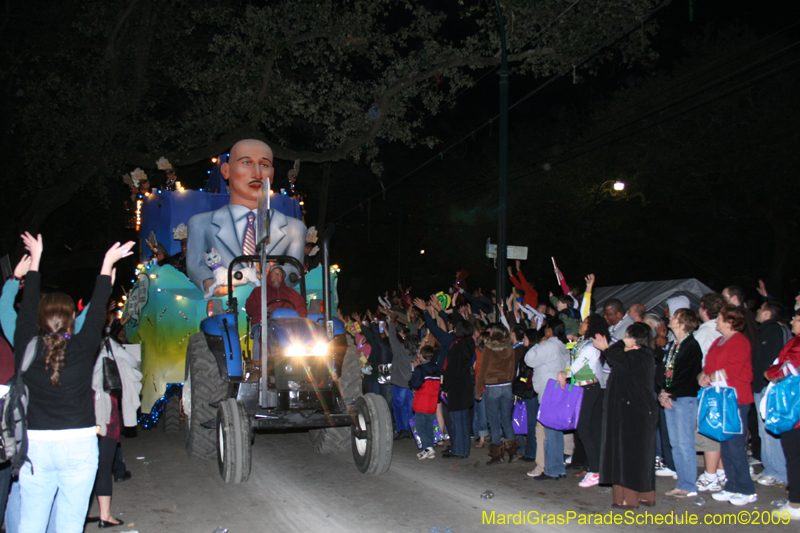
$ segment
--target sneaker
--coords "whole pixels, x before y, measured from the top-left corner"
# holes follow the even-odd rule
[[[655,475],[661,477],[671,477],[676,475],[675,471],[665,466],[663,468],[656,470]]]
[[[758,479],[758,483],[765,486],[781,486],[786,484],[786,483],[775,478],[771,476],[763,476]]]
[[[579,482],[579,487],[586,488],[595,486],[599,484],[599,474],[597,473],[588,472],[585,476],[581,482]]]
[[[698,479],[697,483],[698,491],[703,492],[709,491],[710,492],[718,492],[722,490],[722,488],[718,481],[718,480],[711,481],[706,478],[704,474]]]
[[[731,498],[735,496],[741,496],[724,490],[722,490],[712,494],[712,498],[717,501],[730,501]]]
[[[724,486],[726,484],[727,480],[727,478],[725,474],[724,473],[722,474],[717,474],[718,483],[720,486]]]
[[[571,465],[572,461],[572,455],[565,455],[565,457],[564,461],[565,465]]]
[[[728,502],[736,506],[743,506],[757,501],[758,495],[754,493],[749,495],[740,494],[736,494],[732,495]]]
[[[422,460],[429,459],[435,459],[436,455],[434,449],[430,447],[417,454],[418,459]]]
[[[752,480],[755,481],[759,479],[762,475],[763,472],[757,473],[755,472],[754,467],[755,466],[751,465],[749,467],[749,474]]]
[[[761,465],[762,463],[761,461],[756,458],[752,456],[748,456],[748,464],[752,466],[757,465]]]
[[[772,511],[772,515],[773,519],[778,523],[777,521],[785,520],[787,515],[783,513],[788,513],[789,520],[800,520],[800,508],[795,508],[788,503]]]

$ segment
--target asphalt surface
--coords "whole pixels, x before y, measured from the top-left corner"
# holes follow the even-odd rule
[[[229,486],[221,480],[216,462],[191,460],[184,451],[184,432],[166,434],[159,428],[147,431],[139,430],[136,438],[123,438],[123,455],[134,478],[114,485],[112,513],[126,524],[111,531],[212,533],[220,526],[232,533],[257,532],[370,532],[461,533],[477,531],[631,531],[717,530],[738,531],[761,529],[797,531],[798,523],[758,525],[754,522],[769,515],[771,501],[787,497],[784,488],[756,486],[760,501],[742,508],[714,501],[705,493],[706,504],[699,508],[692,499],[669,499],[663,494],[675,486],[671,479],[657,478],[657,507],[629,511],[611,510],[611,494],[601,486],[583,490],[572,476],[558,481],[535,481],[525,475],[531,464],[519,462],[486,466],[486,450],[473,448],[468,459],[442,459],[438,447],[436,460],[418,461],[413,440],[395,441],[393,465],[387,474],[369,477],[358,472],[350,454],[318,455],[312,449],[307,433],[257,434],[253,451],[253,468],[248,482]],[[744,511],[749,525],[639,525],[623,522],[664,519],[669,516],[678,521],[693,513],[701,523],[706,515],[715,520]],[[546,513],[565,520],[570,511],[570,524],[532,525]],[[617,516],[622,524],[586,525],[578,522],[600,516],[607,522]],[[530,522],[522,525],[500,525],[501,514]],[[480,497],[487,489],[495,494],[491,500]],[[494,511],[495,525],[484,524]],[[96,525],[90,523],[85,531],[96,531]],[[90,514],[97,515],[95,503]]]

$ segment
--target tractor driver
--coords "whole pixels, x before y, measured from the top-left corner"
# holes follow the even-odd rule
[[[304,318],[308,316],[308,312],[305,301],[300,294],[285,283],[286,273],[281,265],[276,264],[270,267],[268,279],[267,292],[268,309],[272,309],[287,308],[296,310],[299,316]],[[252,318],[252,324],[260,324],[261,320],[261,288],[255,288],[246,301],[245,308],[247,312]]]

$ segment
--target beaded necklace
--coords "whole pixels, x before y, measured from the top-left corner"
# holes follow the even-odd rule
[[[688,338],[689,334],[686,334],[680,341],[676,341],[670,349],[668,353],[665,365],[666,365],[666,369],[665,373],[666,379],[666,387],[670,387],[672,383],[674,364],[683,342]]]
[[[585,339],[578,342],[570,352],[570,364],[574,363],[580,353],[587,344],[591,342],[591,339]]]

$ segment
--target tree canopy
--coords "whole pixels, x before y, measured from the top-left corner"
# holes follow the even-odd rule
[[[10,206],[25,229],[38,230],[47,216],[81,190],[102,201],[107,188],[133,167],[154,168],[156,158],[165,155],[179,168],[223,152],[238,139],[251,136],[270,142],[278,159],[320,162],[348,159],[370,165],[376,176],[381,174],[380,150],[390,143],[434,145],[438,140],[425,134],[426,119],[457,105],[459,95],[474,85],[476,76],[500,61],[495,3],[483,0],[417,2],[402,0],[298,0],[274,2],[227,0],[93,0],[78,2],[35,1],[17,6],[7,15],[2,75],[13,147],[26,180],[13,191],[27,200]],[[509,0],[503,3],[510,60],[516,71],[546,76],[576,63],[604,42],[615,44],[582,65],[587,70],[604,60],[631,62],[650,56],[649,39],[656,26],[650,21],[633,35],[620,35],[621,30],[646,17],[659,2],[655,0]]]

